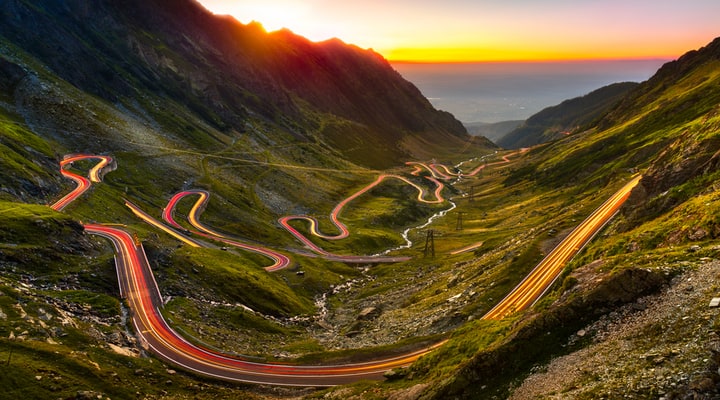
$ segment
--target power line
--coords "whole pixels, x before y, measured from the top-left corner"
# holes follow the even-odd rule
[[[433,259],[435,257],[434,234],[434,233],[435,232],[431,229],[427,231],[426,239],[424,251],[424,256],[426,259],[429,253]]]

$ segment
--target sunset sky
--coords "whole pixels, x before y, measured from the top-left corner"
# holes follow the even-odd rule
[[[675,58],[687,51],[701,47],[720,35],[720,0],[433,0],[199,0],[205,7],[218,14],[231,14],[244,23],[259,21],[268,32],[285,27],[316,42],[334,37],[349,43],[373,49],[392,61],[501,61],[618,58]]]

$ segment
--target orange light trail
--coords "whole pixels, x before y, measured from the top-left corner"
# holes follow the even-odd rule
[[[113,159],[108,156],[78,154],[66,156],[60,163],[60,170],[62,175],[75,181],[77,185],[72,191],[64,196],[55,203],[51,205],[51,208],[57,211],[63,210],[66,206],[88,190],[92,182],[100,182],[103,174],[112,168]],[[65,167],[77,161],[87,159],[98,159],[101,161],[93,167],[89,172],[89,179],[66,170]]]
[[[614,215],[629,196],[633,188],[639,183],[641,176],[636,176],[597,209],[584,221],[577,227],[533,269],[531,273],[522,281],[496,306],[483,316],[483,319],[500,319],[510,314],[524,309],[535,303],[555,281],[565,266]]]
[[[235,357],[192,344],[174,331],[161,314],[162,297],[143,248],[137,245],[129,233],[120,228],[96,224],[86,224],[85,231],[111,240],[116,252],[116,266],[121,295],[126,298],[140,343],[163,360],[190,371],[207,376],[231,381],[288,386],[330,386],[349,383],[364,379],[380,379],[386,370],[409,365],[422,356],[443,345],[446,341],[442,341],[413,352],[378,360],[361,363],[311,366],[254,362],[241,357]],[[487,319],[500,319],[511,313],[528,307],[541,297],[557,277],[564,266],[613,216],[628,197],[641,178],[637,176],[598,208],[564,240],[504,299],[482,318]],[[332,218],[338,227],[343,226],[336,218],[346,204],[389,177],[398,178],[398,176],[381,176],[374,182],[344,200],[333,209]],[[183,236],[148,215],[127,200],[126,204],[140,218],[172,234]],[[82,191],[75,190],[68,200],[56,203],[52,208],[61,209],[90,186],[90,181],[74,174],[66,174],[77,181]],[[425,190],[402,177],[399,178],[417,188],[419,201],[432,202],[444,202],[440,194],[443,186],[436,178],[430,178],[438,186],[435,192],[436,200],[425,200]],[[413,172],[418,173],[424,168],[445,178],[455,173],[443,166],[418,164]],[[195,217],[207,199],[207,193],[193,206],[191,220],[202,226]],[[100,181],[102,171],[111,160],[108,156],[107,162],[90,172],[91,181]],[[82,155],[65,159],[60,168],[76,160],[102,157]],[[189,193],[182,193],[173,197],[172,206],[165,211],[172,221],[172,210],[178,199]],[[190,239],[183,237],[185,244],[201,245]],[[341,228],[340,237],[348,230]],[[473,248],[477,243],[460,250]],[[509,161],[506,155],[503,162]]]
[[[397,179],[413,187],[418,191],[417,200],[424,203],[431,204],[440,204],[446,200],[442,197],[442,191],[445,185],[433,177],[426,177],[436,185],[434,193],[435,200],[428,200],[424,198],[427,196],[426,190],[422,187],[404,177],[397,175],[382,174],[374,181],[340,202],[335,206],[330,215],[331,220],[341,233],[334,235],[327,235],[319,231],[317,218],[299,215],[282,217],[278,220],[281,225],[301,242],[306,246],[316,253],[324,256],[349,262],[363,262],[402,261],[409,259],[408,257],[390,257],[392,258],[373,256],[343,256],[331,254],[315,244],[308,238],[290,225],[290,221],[297,220],[308,221],[310,232],[315,236],[327,240],[339,240],[349,237],[349,231],[345,225],[339,220],[339,215],[348,203],[366,193],[387,179]]]
[[[195,195],[199,196],[198,200],[194,203],[188,215],[188,222],[199,231],[194,231],[191,233],[201,236],[265,256],[273,260],[273,264],[264,268],[270,272],[277,271],[290,265],[290,259],[282,253],[260,246],[244,243],[228,237],[207,227],[199,221],[199,215],[205,207],[209,199],[209,193],[204,190],[187,190],[177,193],[172,197],[163,211],[162,218],[171,225],[178,229],[184,229],[174,218],[174,212],[178,202],[183,198],[187,196]]]

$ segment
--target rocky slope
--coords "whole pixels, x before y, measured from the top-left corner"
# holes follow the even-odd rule
[[[717,325],[717,309],[709,307],[709,300],[718,295],[720,263],[704,256],[685,264],[685,272],[671,279],[658,294],[643,297],[609,313],[569,337],[568,345],[581,341],[589,342],[584,348],[554,359],[545,366],[537,367],[512,394],[511,399],[581,399],[610,398],[711,399],[720,396],[718,368],[720,364],[720,332]]]

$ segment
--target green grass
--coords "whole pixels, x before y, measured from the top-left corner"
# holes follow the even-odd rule
[[[181,297],[175,297],[163,307],[163,313],[172,326],[185,338],[201,346],[211,348],[217,351],[232,354],[238,354],[262,360],[271,360],[281,347],[291,338],[295,340],[310,340],[299,328],[287,327],[241,307],[196,301]]]
[[[678,254],[682,258],[695,258],[696,255],[690,256],[686,249],[694,244],[699,244],[703,247],[711,246],[707,243],[717,237],[720,232],[720,221],[717,216],[720,211],[720,195],[714,191],[701,193],[696,179],[672,190],[677,194],[669,193],[661,197],[669,197],[684,192],[679,205],[668,211],[651,219],[644,218],[644,222],[625,232],[615,234],[588,248],[582,260],[602,258],[625,255],[630,253],[628,256],[640,259],[645,258],[656,260],[655,253],[672,254]],[[617,226],[624,225],[621,220]],[[648,203],[653,207],[653,202]],[[704,183],[699,186],[704,187]]]
[[[326,349],[317,341],[319,340],[312,338],[307,339],[302,339],[293,341],[286,345],[283,350],[288,352],[292,354],[298,354],[319,353],[324,351]]]
[[[0,241],[18,246],[46,246],[50,238],[55,236],[60,238],[77,235],[81,228],[71,217],[57,212],[44,205],[36,205],[5,201],[0,201],[0,225],[4,227],[0,232]]]
[[[226,299],[239,302],[253,309],[266,314],[277,315],[291,315],[306,314],[312,312],[312,303],[307,299],[299,296],[289,289],[278,274],[271,274],[256,265],[251,265],[237,255],[220,250],[188,248],[184,247],[173,254],[170,263],[171,267],[165,270],[159,269],[158,274],[163,276],[176,274],[197,275],[196,283],[210,290],[220,294]],[[215,284],[222,281],[222,285]]]
[[[0,259],[4,273],[17,279],[24,276],[40,283],[51,284],[61,283],[82,284],[85,288],[98,293],[104,293],[113,295],[117,293],[117,280],[111,254],[103,255],[96,258],[87,256],[88,252],[92,252],[85,241],[82,226],[69,215],[59,213],[45,206],[0,201],[0,223],[4,228],[0,233]]]
[[[7,111],[7,108],[0,108],[0,141],[4,147],[2,154],[4,162],[7,162],[6,157],[13,157],[17,163],[22,156],[26,159],[20,161],[23,167],[28,169],[33,172],[39,172],[42,170],[38,166],[31,162],[33,156],[40,155],[50,158],[56,155],[55,150],[49,141],[41,137],[26,127],[22,122],[22,118]],[[11,170],[14,172],[21,172],[21,170]]]
[[[416,363],[412,365],[411,370],[425,376],[430,379],[440,379],[452,374],[458,367],[466,362],[479,351],[490,349],[496,344],[503,340],[513,324],[513,319],[509,318],[501,321],[489,320],[475,320],[464,325],[453,333],[448,342],[437,350],[422,358]]]
[[[443,340],[443,335],[432,335],[434,336],[414,337],[404,339],[392,344],[362,348],[320,352],[307,354],[295,360],[298,364],[321,365],[352,363],[359,363],[406,354],[411,351],[420,349]]]
[[[89,306],[92,312],[97,314],[102,317],[111,317],[120,315],[120,301],[115,297],[100,293],[95,293],[83,290],[67,290],[49,294],[63,300],[85,306]]]
[[[174,374],[168,373],[168,366],[151,358],[136,358],[119,355],[111,351],[91,333],[97,328],[75,319],[77,327],[60,324],[57,310],[32,291],[19,290],[7,285],[6,278],[0,278],[0,308],[6,316],[0,320],[0,385],[4,388],[0,393],[0,399],[33,398],[74,398],[79,391],[92,391],[111,398],[126,398],[164,396],[178,397],[193,393],[202,398],[235,397],[252,399],[256,396],[237,387],[230,387],[180,372]],[[91,293],[79,291],[66,295],[71,298],[98,304],[98,298]],[[119,324],[113,323],[103,327],[104,331],[118,331],[125,328]],[[22,318],[16,305],[21,305],[27,316]],[[41,315],[45,316],[44,328],[40,325]],[[10,331],[16,336],[14,340],[9,339]],[[57,297],[65,296],[62,291]]]

